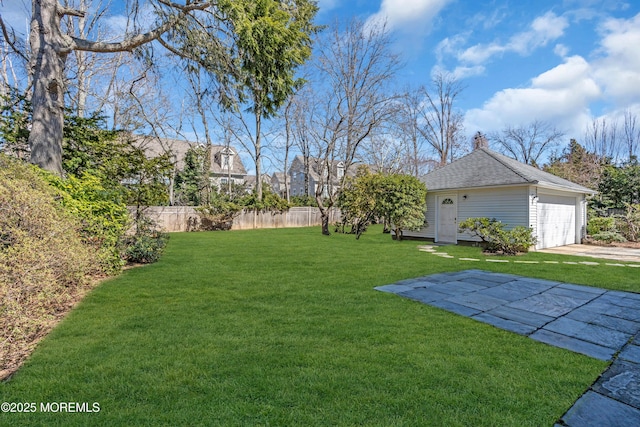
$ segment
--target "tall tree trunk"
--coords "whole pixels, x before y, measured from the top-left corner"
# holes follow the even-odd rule
[[[303,156],[304,168],[304,193],[306,197],[310,197],[309,186],[309,175],[310,171],[309,166],[309,156],[306,152]]]
[[[211,6],[211,2],[187,2],[183,5],[170,4],[178,13],[169,17],[165,22],[147,33],[128,36],[122,41],[113,43],[92,41],[63,34],[61,30],[61,21],[64,16],[84,17],[84,12],[61,6],[57,0],[32,0],[32,14],[29,40],[32,53],[29,68],[33,88],[32,101],[33,118],[29,141],[31,152],[31,162],[47,170],[62,175],[62,145],[64,114],[64,68],[67,55],[74,50],[106,53],[113,52],[130,51],[137,47],[155,40],[182,20],[191,12],[205,9]]]
[[[212,145],[207,132],[207,140],[202,166],[202,170],[201,181],[199,185],[201,194],[200,197],[200,204],[208,206],[211,202],[211,182],[210,178],[211,174],[211,169]],[[230,159],[230,156],[227,158]]]
[[[263,189],[262,190],[261,167],[261,121],[262,117],[261,113],[262,109],[256,109],[255,117],[256,121],[255,151],[255,160],[256,182],[256,192],[258,201],[262,201]]]
[[[321,216],[321,218],[322,234],[325,235],[329,236],[330,235],[329,226],[329,208],[324,206],[322,202],[321,197],[316,197]]]
[[[62,165],[62,145],[64,114],[64,67],[69,50],[69,46],[65,44],[65,39],[60,30],[60,23],[61,17],[58,12],[58,5],[57,0],[33,0],[32,5],[32,17],[30,35],[30,42],[33,55],[30,65],[33,75],[33,93],[32,98],[33,120],[29,138],[29,145],[31,149],[31,157],[30,161],[44,169],[51,171],[61,176],[63,172]]]

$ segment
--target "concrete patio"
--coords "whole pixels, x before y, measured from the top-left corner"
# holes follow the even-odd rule
[[[380,291],[396,294],[504,329],[544,343],[580,353],[602,360],[612,361],[611,365],[580,399],[562,417],[558,426],[618,426],[640,425],[640,294],[608,290],[591,287],[477,270],[467,270],[461,272],[437,274],[404,281],[375,288]]]

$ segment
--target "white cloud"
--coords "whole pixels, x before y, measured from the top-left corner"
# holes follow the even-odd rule
[[[135,16],[135,23],[132,17],[123,14],[109,15],[104,18],[101,23],[101,28],[104,28],[106,32],[105,38],[110,41],[121,40],[125,34],[129,34],[133,31],[143,33],[155,27],[157,16],[151,4],[146,2],[141,5]]]
[[[485,73],[486,68],[480,64],[475,66],[458,66],[454,69],[452,73],[453,77],[457,80],[461,80],[469,77],[481,75]]]
[[[579,56],[573,56],[566,59],[564,63],[557,66],[550,70],[543,73],[532,79],[532,87],[548,90],[561,90],[565,88],[570,87],[583,80],[589,76],[590,70],[590,66],[585,59]],[[594,81],[589,78],[589,81]]]
[[[559,56],[563,58],[567,56],[570,50],[569,47],[568,47],[563,44],[557,44],[554,48],[554,53]]]
[[[481,27],[486,30],[498,27],[507,17],[507,11],[508,7],[505,5],[495,7],[490,14],[488,14],[481,12],[474,15],[469,19],[467,21],[467,26],[474,27],[481,23]]]
[[[526,88],[508,88],[497,93],[480,108],[469,110],[465,118],[467,128],[487,132],[500,130],[507,125],[516,125],[527,124],[535,120],[541,120],[548,121],[573,135],[577,132],[581,132],[585,125],[590,119],[589,103],[601,97],[601,90],[593,78],[591,66],[581,56],[573,56],[566,59],[564,63],[532,79],[530,86]]]
[[[470,34],[468,33],[464,33],[462,34],[458,34],[451,37],[447,37],[440,41],[436,47],[435,50],[436,57],[439,63],[443,61],[445,57],[450,56],[455,56],[456,54],[467,41]]]
[[[485,62],[493,56],[503,53],[507,50],[505,46],[502,46],[496,43],[493,43],[488,45],[476,45],[466,49],[458,55],[458,60],[465,63],[476,64],[480,64]]]
[[[527,55],[537,48],[545,46],[552,41],[561,37],[568,26],[568,20],[564,17],[555,15],[553,12],[548,12],[542,16],[536,18],[531,24],[529,30],[513,35],[507,42],[503,44],[496,42],[488,44],[479,44],[471,47],[461,52],[457,55],[459,61],[469,64],[481,64],[487,61],[492,57],[509,52],[513,52],[522,55]]]
[[[339,0],[319,0],[318,3],[319,11],[322,12],[326,12],[336,8],[339,4]]]
[[[367,24],[378,24],[381,22],[386,22],[388,27],[393,30],[415,30],[418,25],[424,31],[430,28],[430,23],[437,14],[453,0],[382,0],[381,9],[367,20]]]
[[[606,96],[617,104],[636,103],[640,102],[640,55],[638,55],[638,46],[640,46],[640,13],[629,20],[617,19],[610,19],[605,22],[601,29],[603,37],[599,51],[600,57],[594,61],[595,75],[604,88]]]
[[[636,53],[640,42],[640,14],[628,19],[606,19],[600,27],[601,38],[598,50],[593,53],[590,63],[582,56],[568,56],[569,48],[561,43],[555,46],[554,52],[563,58],[563,63],[533,78],[526,88],[507,88],[496,93],[479,108],[469,110],[465,117],[467,130],[488,132],[500,130],[506,126],[526,124],[536,119],[549,121],[573,137],[581,137],[588,124],[596,117],[614,120],[620,118],[624,111],[640,112],[640,56]],[[550,37],[560,34],[557,30],[545,33]],[[601,111],[591,111],[597,104]],[[541,23],[537,28],[550,28]]]

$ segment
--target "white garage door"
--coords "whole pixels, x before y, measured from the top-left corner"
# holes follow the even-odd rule
[[[556,195],[539,194],[539,198],[537,206],[538,228],[538,242],[536,247],[540,249],[561,246],[576,243],[576,198]]]

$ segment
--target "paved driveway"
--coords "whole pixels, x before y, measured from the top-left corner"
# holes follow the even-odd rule
[[[632,262],[640,262],[640,249],[613,247],[609,247],[593,245],[573,244],[575,245],[570,245],[539,250],[539,252],[551,253],[591,257]]]
[[[591,287],[479,270],[467,270],[461,272],[437,274],[403,281],[375,289],[408,298],[486,323],[548,344],[584,354],[602,360],[611,360],[612,364],[561,419],[562,425],[573,427],[640,426],[640,294],[608,290]]]

